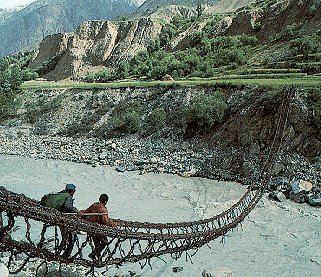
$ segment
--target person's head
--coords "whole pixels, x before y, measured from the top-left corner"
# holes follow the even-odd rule
[[[109,198],[107,194],[101,194],[99,198],[99,202],[105,204],[107,204]]]
[[[74,194],[76,190],[76,186],[75,185],[70,183],[71,184],[67,184],[65,188],[65,191],[69,193],[71,195],[73,195]]]

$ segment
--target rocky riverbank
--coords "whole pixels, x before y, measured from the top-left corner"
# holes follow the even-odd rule
[[[110,166],[115,166],[117,171],[121,172],[130,171],[139,171],[141,175],[147,172],[176,174],[185,177],[196,176],[219,180],[238,181],[244,184],[248,184],[259,179],[260,165],[236,149],[231,148],[209,147],[196,139],[186,140],[179,139],[179,136],[163,139],[147,138],[143,139],[136,136],[129,136],[107,140],[100,140],[92,138],[78,138],[55,136],[33,135],[31,127],[2,127],[0,134],[0,154],[18,155],[24,157],[30,157],[60,160],[91,164],[93,166],[101,165]],[[273,170],[274,177],[270,185],[271,197],[280,202],[285,196],[299,203],[306,202],[315,206],[321,206],[321,161],[312,163],[299,156],[289,156],[281,154]],[[244,163],[233,169],[235,159],[242,157]]]

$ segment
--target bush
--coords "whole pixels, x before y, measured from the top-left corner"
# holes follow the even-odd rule
[[[96,137],[105,138],[109,138],[117,136],[123,132],[125,128],[125,124],[123,120],[122,120],[118,117],[111,117],[108,121],[95,130],[95,135]]]
[[[218,92],[213,93],[215,94],[209,95],[201,95],[194,97],[191,101],[190,105],[186,108],[185,115],[185,124],[188,125],[192,123],[196,123],[198,127],[204,129],[208,129],[212,127],[216,122],[221,123],[224,117],[224,114],[227,107],[227,104],[224,102],[222,94]]]
[[[9,65],[8,61],[4,60],[5,59],[0,59],[0,120],[7,119],[16,115],[16,112],[18,108],[18,104],[17,97],[20,91],[19,87],[22,82],[21,71],[19,67],[14,65],[14,66]]]
[[[95,82],[102,83],[106,82],[111,81],[114,79],[114,76],[112,72],[108,69],[104,69],[102,70],[97,72],[89,75],[85,76],[84,81],[87,82]]]
[[[147,126],[148,131],[152,132],[156,132],[164,127],[166,123],[167,116],[166,111],[162,108],[156,108],[150,113],[147,119],[148,128]]]
[[[309,54],[316,53],[321,50],[321,46],[320,37],[315,35],[313,36],[303,36],[305,37],[295,39],[290,41],[290,48],[292,51],[294,55],[302,54],[307,61],[309,57]]]
[[[124,116],[124,122],[126,127],[128,131],[128,132],[133,133],[140,131],[141,125],[141,120],[139,114],[135,111],[129,111],[131,112],[127,112]]]

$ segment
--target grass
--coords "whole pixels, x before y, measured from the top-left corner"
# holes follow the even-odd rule
[[[321,76],[306,76],[301,75],[297,76],[293,74],[274,74],[270,76],[267,74],[257,74],[257,76],[250,75],[231,75],[212,78],[195,78],[173,81],[129,81],[105,83],[90,83],[68,82],[58,82],[32,81],[24,82],[21,87],[24,90],[33,89],[31,90],[42,89],[69,88],[72,89],[102,89],[115,88],[138,87],[153,87],[160,86],[164,87],[171,86],[186,86],[209,85],[225,84],[232,85],[254,85],[276,87],[281,87],[287,85],[296,85],[311,88],[321,88]]]
[[[304,65],[317,66],[321,66],[321,62],[299,62],[301,63],[297,63],[297,65]]]

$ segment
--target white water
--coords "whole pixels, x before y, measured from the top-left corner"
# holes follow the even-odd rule
[[[100,166],[94,167],[84,164],[50,160],[38,160],[27,158],[0,155],[0,184],[7,189],[18,193],[22,193],[34,199],[40,199],[42,195],[49,192],[62,190],[65,184],[71,182],[77,184],[77,191],[75,195],[75,206],[80,209],[88,207],[91,203],[96,202],[101,193],[107,193],[111,197],[108,205],[110,216],[127,220],[157,222],[175,222],[196,220],[212,216],[227,208],[238,200],[246,189],[238,184],[198,178],[182,178],[178,176],[163,174],[148,174],[140,175],[136,172],[118,173],[113,168]],[[256,277],[321,277],[321,255],[320,246],[321,224],[320,209],[298,204],[288,201],[281,203],[272,202],[264,198],[245,221],[241,229],[229,233],[225,240],[225,245],[221,244],[219,239],[210,243],[210,248],[205,246],[200,249],[192,259],[193,264],[185,261],[185,256],[176,261],[167,256],[163,257],[166,263],[157,258],[152,260],[152,269],[145,267],[142,271],[138,264],[127,264],[119,268],[110,268],[107,276],[126,274],[131,270],[147,277],[169,276],[192,277],[200,276],[204,269],[221,276]],[[182,271],[174,273],[172,267],[183,267]],[[230,271],[234,275],[227,275]]]

